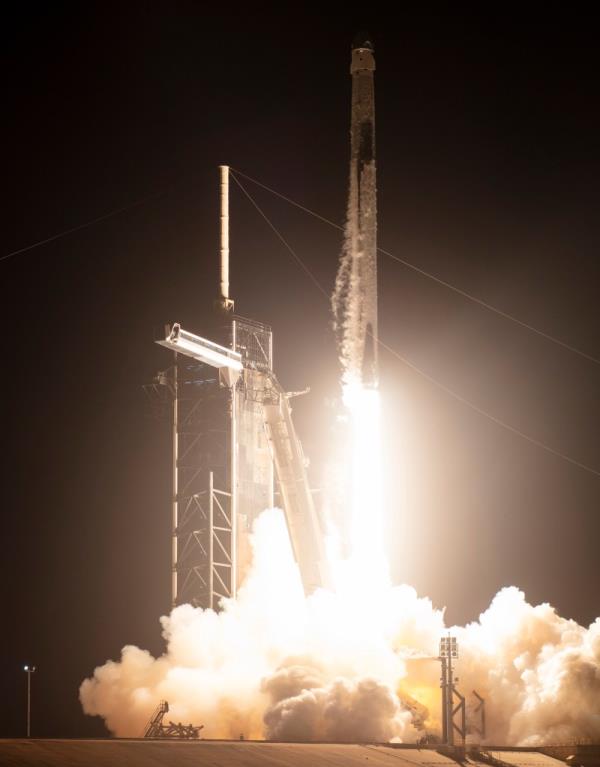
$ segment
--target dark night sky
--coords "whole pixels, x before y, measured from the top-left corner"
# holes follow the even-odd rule
[[[369,27],[375,40],[380,246],[596,357],[600,356],[600,324],[598,320],[600,131],[597,43],[590,18],[506,11],[497,17],[408,15],[402,24],[374,9],[364,17],[284,10],[261,3],[211,14],[199,3],[91,4],[39,13],[31,10],[5,23],[2,255],[155,193],[163,193],[130,211],[0,263],[2,335],[3,527],[0,736],[24,734],[25,662],[37,662],[33,734],[53,736],[102,734],[104,725],[81,714],[76,691],[81,680],[128,642],[161,652],[158,616],[169,608],[169,425],[150,418],[141,386],[168,362],[152,339],[166,321],[178,320],[202,334],[217,285],[217,164],[227,162],[336,221],[343,221],[347,179],[351,39],[360,27]],[[532,602],[549,601],[563,614],[586,624],[600,613],[599,522],[600,479],[510,434],[454,400],[383,351],[381,361],[388,453],[389,546],[396,579],[412,583],[456,622],[475,620],[501,585],[518,584]],[[464,300],[383,256],[380,267],[380,327],[383,340],[446,386],[528,434],[600,471],[598,366]],[[289,389],[313,388],[295,407],[297,422],[317,483],[331,414],[325,401],[337,394],[337,364],[327,304],[236,188],[232,188],[232,288],[238,312],[274,325],[276,371]],[[340,234],[259,190],[247,187],[327,289],[333,286]]]

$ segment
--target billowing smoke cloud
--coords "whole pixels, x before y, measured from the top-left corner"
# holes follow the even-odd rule
[[[81,685],[80,696],[85,713],[102,716],[111,732],[120,736],[139,736],[160,699],[169,700],[171,720],[205,724],[204,737],[239,737],[290,740],[415,741],[427,731],[439,733],[439,664],[436,658],[439,639],[445,632],[443,614],[405,585],[369,590],[347,562],[338,568],[336,593],[321,591],[306,600],[291,553],[283,516],[277,509],[265,512],[256,523],[253,540],[254,564],[237,600],[227,602],[220,614],[183,605],[161,620],[167,649],[159,659],[131,645],[124,648],[119,662],[107,662]],[[509,588],[502,590],[476,623],[451,629],[458,639],[460,689],[466,694],[475,689],[487,699],[488,742],[528,745],[600,737],[600,618],[587,629],[561,617],[548,605],[529,606],[520,590]]]
[[[550,605],[542,604],[534,607],[526,603],[523,593],[514,588],[506,588],[500,592],[478,622],[456,631],[461,648],[460,678],[470,685],[475,685],[489,697],[490,713],[493,717],[493,734],[496,741],[531,745],[572,742],[579,739],[599,739],[600,732],[600,617],[587,630],[573,621],[560,617]]]
[[[264,715],[265,733],[268,739],[291,741],[307,741],[314,740],[344,742],[366,741],[373,742],[387,742],[407,735],[412,730],[410,713],[404,709],[397,696],[389,686],[375,679],[363,678],[357,680],[339,679],[326,683],[309,669],[293,666],[279,670],[265,682],[263,689],[269,693],[274,702]]]

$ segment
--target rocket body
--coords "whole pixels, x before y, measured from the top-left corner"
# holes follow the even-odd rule
[[[365,386],[376,387],[378,383],[377,342],[377,275],[375,125],[374,94],[374,78],[375,64],[373,47],[370,41],[363,39],[353,46],[350,71],[352,79],[351,144],[349,192],[345,243],[333,302],[345,382],[358,382]]]

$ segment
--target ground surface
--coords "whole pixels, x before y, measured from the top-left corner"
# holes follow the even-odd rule
[[[225,741],[202,741],[189,742],[134,739],[91,739],[87,740],[65,739],[0,739],[0,766],[5,767],[28,767],[32,765],[48,767],[111,767],[115,764],[124,767],[243,767],[335,767],[440,767],[456,767],[456,762],[432,749],[378,745],[340,744],[307,744]],[[530,751],[504,751],[493,754],[498,761],[511,767],[560,767],[562,763],[546,755]],[[469,758],[470,765],[478,765],[477,761]]]

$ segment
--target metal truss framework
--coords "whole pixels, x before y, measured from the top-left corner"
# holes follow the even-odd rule
[[[200,731],[205,727],[203,725],[199,725],[176,723],[169,721],[168,725],[163,722],[165,714],[169,712],[169,705],[167,701],[160,701],[149,722],[144,733],[144,738],[163,739],[198,739]]]
[[[473,709],[473,715],[479,715],[479,720],[477,724],[472,724],[471,729],[481,740],[485,740],[486,736],[486,717],[485,700],[476,690],[471,691],[477,702]]]
[[[167,387],[172,397],[173,490],[172,511],[172,605],[188,603],[201,608],[219,609],[222,600],[236,597],[237,582],[243,579],[251,563],[250,534],[254,521],[263,510],[273,506],[274,475],[276,471],[291,544],[306,594],[330,583],[320,524],[308,481],[305,458],[291,417],[290,396],[282,388],[272,371],[272,336],[270,327],[234,316],[225,328],[229,346],[220,345],[184,330],[177,323],[167,330],[166,339],[157,342],[175,351],[175,365]]]
[[[440,652],[439,656],[442,666],[441,686],[442,690],[442,736],[445,743],[450,746],[455,746],[455,733],[461,740],[461,745],[464,746],[466,738],[466,712],[465,697],[457,690],[455,683],[459,680],[454,676],[453,667],[453,660],[458,660],[458,647],[456,638],[448,636],[440,639]],[[461,717],[457,723],[457,715]]]
[[[248,531],[255,516],[273,503],[273,472],[264,431],[261,403],[272,366],[272,334],[269,326],[234,316],[225,329],[226,339],[233,350],[240,353],[244,364],[244,374],[234,386],[224,386],[215,368],[176,353],[172,374],[160,379],[172,402],[173,488],[172,511],[172,574],[171,593],[173,606],[186,603],[203,608],[218,609],[221,599],[235,597],[238,577],[238,517],[242,522],[242,535]],[[249,544],[242,542],[242,550],[247,560]],[[263,458],[256,461],[262,443]]]
[[[178,585],[180,595],[195,591],[198,596],[194,597],[196,605],[216,609],[221,599],[231,597],[235,592],[235,558],[232,543],[234,536],[234,524],[231,505],[231,493],[216,489],[214,485],[214,473],[209,471],[207,490],[188,497],[181,515],[177,531],[178,545],[177,571],[182,574]]]
[[[231,413],[236,392],[221,386],[213,368],[181,358],[177,363],[173,402],[173,489],[172,596],[173,604],[189,603],[197,607],[216,608],[219,599],[235,596],[235,511],[231,489],[233,474]]]

